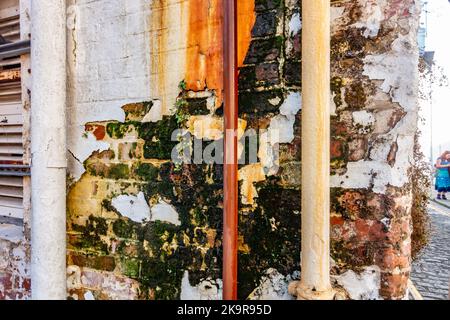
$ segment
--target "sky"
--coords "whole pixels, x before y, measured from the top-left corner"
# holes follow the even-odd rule
[[[433,93],[432,118],[429,110],[422,110],[422,115],[425,117],[426,123],[421,129],[423,134],[422,141],[423,150],[428,157],[430,156],[430,143],[433,142],[433,158],[435,159],[441,151],[450,150],[450,86],[441,87],[437,85],[433,85]],[[436,65],[442,67],[446,76],[450,79],[450,38],[449,34],[450,28],[450,2],[447,0],[428,0],[427,9],[428,20],[427,18],[428,33],[426,43],[426,51],[435,51],[435,61]],[[429,135],[432,127],[432,137]]]

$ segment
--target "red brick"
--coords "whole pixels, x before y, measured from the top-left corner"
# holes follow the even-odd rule
[[[406,293],[409,276],[409,272],[404,272],[406,273],[394,274],[386,273],[382,273],[381,278],[381,285],[380,294],[386,299],[400,299],[404,297]]]
[[[335,159],[340,158],[343,156],[343,147],[344,149],[343,142],[340,140],[332,139],[331,142],[330,153],[331,151],[331,159]]]
[[[13,285],[12,278],[13,276],[9,273],[0,273],[0,284],[6,292],[6,290],[8,290],[12,289]]]
[[[93,133],[97,140],[103,140],[106,134],[106,131],[105,126],[101,125],[98,125],[93,132]]]
[[[341,217],[337,217],[333,216],[335,217],[331,217],[330,222],[332,226],[342,226],[344,223],[345,222],[343,218]]]

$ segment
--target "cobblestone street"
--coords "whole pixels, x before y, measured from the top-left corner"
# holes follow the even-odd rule
[[[432,225],[432,238],[430,244],[424,251],[421,256],[413,265],[412,280],[425,300],[446,300],[448,297],[448,292],[450,276],[450,209],[444,207],[434,203],[430,204],[430,210]]]

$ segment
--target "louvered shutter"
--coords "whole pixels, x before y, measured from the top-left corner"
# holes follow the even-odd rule
[[[23,197],[24,193],[24,177],[29,174],[28,166],[24,166],[24,155],[23,134],[24,112],[22,100],[21,63],[21,59],[20,55],[23,51],[19,51],[14,47],[10,47],[20,42],[20,13],[18,0],[0,0],[0,33],[3,43],[0,43],[0,153],[0,223],[5,220],[18,219],[23,219],[24,205]]]

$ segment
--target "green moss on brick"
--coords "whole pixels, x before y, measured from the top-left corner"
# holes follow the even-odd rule
[[[147,159],[160,159],[162,160],[171,159],[171,154],[172,150],[178,143],[178,141],[172,141],[172,135],[175,130],[179,128],[177,120],[175,116],[170,117],[166,116],[161,121],[154,123],[143,123],[139,129],[139,137],[145,141],[144,148],[144,157]]]
[[[159,175],[159,168],[158,168],[151,164],[147,163],[138,163],[135,169],[135,174],[139,176],[142,180],[147,181],[153,181],[157,179]]]
[[[128,165],[120,163],[121,164],[112,164],[109,168],[108,172],[108,176],[109,178],[117,180],[122,179],[128,179],[130,176],[130,170]]]
[[[79,237],[78,236],[75,246],[81,249],[87,249],[101,252],[106,253],[108,252],[108,246],[101,238],[101,236],[106,236],[108,231],[108,225],[105,218],[97,217],[91,215],[86,222],[85,226],[77,225],[76,224],[72,225],[73,230],[83,234]]]
[[[121,123],[108,123],[106,129],[107,133],[111,138],[116,139],[122,139],[129,128],[128,125]]]
[[[132,222],[126,219],[119,219],[113,222],[112,229],[114,233],[114,234],[120,238],[129,239],[131,239],[135,237],[135,224]]]
[[[135,279],[139,279],[140,273],[141,260],[130,258],[125,257],[121,259],[121,267],[123,274],[131,278]]]

